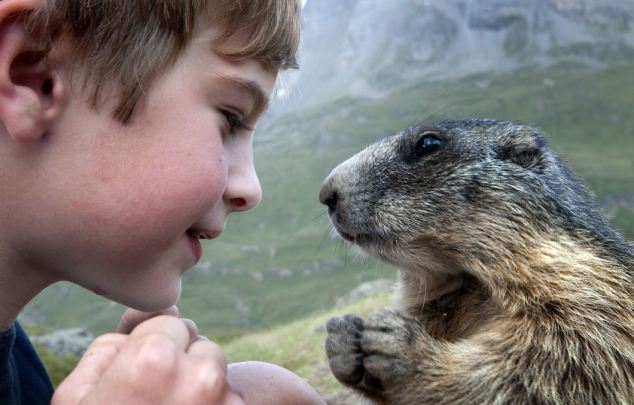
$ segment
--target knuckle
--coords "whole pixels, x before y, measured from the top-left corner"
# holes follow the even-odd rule
[[[226,358],[225,357],[224,352],[220,346],[216,343],[212,341],[206,340],[208,341],[200,341],[199,344],[203,345],[212,353],[217,357],[226,362]]]
[[[117,342],[121,339],[122,335],[114,333],[106,333],[108,334],[101,335],[95,338],[89,347],[92,348],[98,347],[109,346]]]
[[[218,400],[224,397],[228,390],[228,384],[225,372],[221,368],[210,362],[202,362],[195,366],[191,379],[188,384],[188,396],[193,404],[197,401],[203,400],[207,403]]]
[[[168,337],[158,334],[145,336],[142,340],[133,365],[130,369],[133,376],[143,379],[153,378],[159,380],[168,378],[174,373],[177,360],[177,351],[175,345]]]

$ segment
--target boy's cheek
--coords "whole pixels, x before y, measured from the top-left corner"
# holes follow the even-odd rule
[[[104,226],[117,224],[123,233],[151,232],[160,232],[169,234],[184,232],[211,208],[222,200],[226,181],[223,177],[206,174],[194,175],[195,171],[176,173],[162,173],[152,172],[145,175],[137,175],[134,181],[124,178],[111,177],[108,184],[102,184],[93,195],[92,207],[84,198],[75,202],[78,212],[90,212],[94,221]]]
[[[189,252],[185,231],[207,211],[210,201],[197,196],[200,190],[187,187],[180,189],[172,187],[171,192],[161,191],[170,188],[157,185],[140,194],[139,189],[133,190],[122,189],[94,192],[91,196],[81,195],[74,198],[58,199],[49,203],[45,209],[34,210],[30,221],[26,222],[21,233],[22,245],[56,271],[63,272],[76,268],[112,265],[127,268],[143,267],[152,262],[165,262],[166,266],[182,267],[187,264]]]

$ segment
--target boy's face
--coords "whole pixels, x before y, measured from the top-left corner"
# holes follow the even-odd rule
[[[63,113],[42,142],[24,161],[23,171],[28,171],[28,183],[20,191],[24,197],[21,205],[13,210],[23,210],[21,228],[21,248],[34,267],[50,276],[75,282],[128,306],[147,311],[163,309],[175,303],[179,297],[181,275],[198,261],[200,254],[199,234],[213,239],[223,230],[226,218],[231,212],[248,210],[256,206],[262,197],[253,164],[251,131],[239,127],[232,131],[236,117],[252,128],[263,111],[276,79],[276,73],[265,70],[257,61],[229,62],[212,53],[208,33],[196,38],[174,66],[159,77],[142,98],[130,123],[124,126],[112,118],[109,108],[91,109],[77,90],[66,88],[68,100]]]

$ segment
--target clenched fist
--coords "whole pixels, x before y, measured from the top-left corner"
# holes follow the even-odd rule
[[[120,333],[108,334],[98,337],[88,349],[75,369],[56,391],[52,403],[54,405],[101,404],[204,404],[239,405],[245,402],[229,386],[227,381],[226,362],[222,351],[215,343],[197,337],[197,330],[193,322],[176,318],[176,309],[170,309],[167,315],[146,314],[130,310],[125,314],[119,327]],[[131,330],[130,334],[123,334]]]

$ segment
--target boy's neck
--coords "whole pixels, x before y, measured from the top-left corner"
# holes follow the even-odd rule
[[[0,333],[8,330],[17,318],[19,313],[25,305],[44,289],[49,285],[54,281],[40,275],[34,274],[28,270],[18,267],[9,266],[4,262],[0,262]]]

